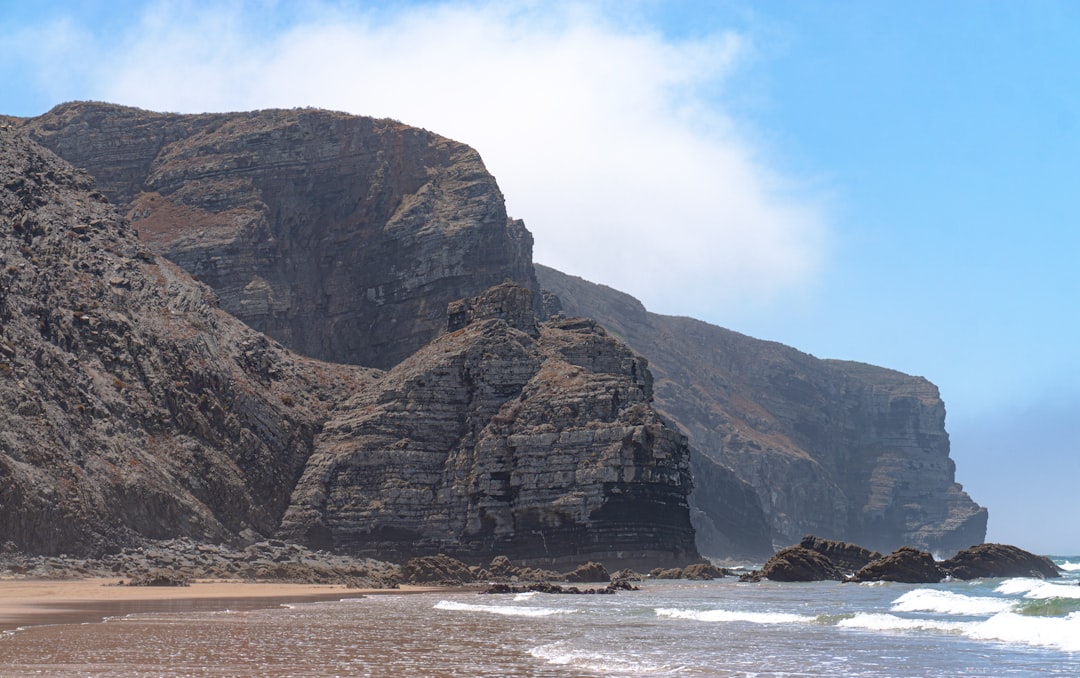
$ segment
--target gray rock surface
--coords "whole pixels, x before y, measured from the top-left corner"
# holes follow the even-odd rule
[[[281,536],[315,546],[359,554],[448,555],[473,563],[499,552],[525,564],[547,566],[591,559],[647,567],[663,564],[680,564],[697,559],[686,501],[691,486],[685,438],[664,425],[650,406],[652,380],[645,363],[589,319],[560,319],[540,325],[532,314],[530,294],[516,285],[503,284],[470,301],[454,305],[451,330],[388,372],[383,380],[344,403],[326,425],[282,523]]]
[[[99,554],[144,538],[158,539],[183,536],[212,541],[230,541],[242,533],[267,534],[276,529],[330,406],[379,374],[359,367],[329,365],[299,357],[220,310],[213,292],[140,244],[128,222],[117,214],[87,176],[13,130],[0,130],[0,543],[39,554]]]
[[[749,535],[739,536],[734,528],[754,524],[759,504],[764,510],[773,543],[793,543],[805,534],[817,534],[886,552],[904,544],[948,554],[984,539],[988,514],[957,485],[944,424],[945,409],[936,387],[925,379],[874,366],[817,358],[777,343],[759,340],[693,319],[652,314],[631,296],[537,265],[537,274],[543,288],[557,295],[564,313],[590,316],[648,360],[655,376],[655,403],[658,411],[685,432],[692,446],[728,472],[700,473],[691,504],[716,523],[714,529],[724,538],[698,542],[705,555],[727,557],[736,546],[760,552],[761,545],[750,546]],[[747,482],[755,492],[734,491],[736,481]]]
[[[508,280],[536,290],[531,263],[532,238],[521,222],[508,219],[501,192],[474,149],[435,134],[396,122],[309,109],[198,115],[159,114],[105,103],[67,103],[22,124],[35,140],[96,177],[99,189],[136,223],[142,241],[215,289],[224,309],[300,354],[335,362],[389,369],[445,329],[447,304]]]
[[[13,129],[0,128],[0,543],[17,552],[98,556],[155,539],[189,538],[202,543],[244,543],[278,533],[296,536],[315,547],[397,559],[452,550],[486,561],[499,552],[519,559],[572,565],[598,558],[614,563],[682,563],[697,559],[685,500],[691,486],[684,437],[664,426],[650,406],[651,380],[645,363],[589,320],[537,325],[528,291],[509,283],[453,307],[461,328],[444,334],[388,373],[300,357],[219,309],[215,293],[136,240],[134,230],[83,174]],[[281,579],[310,576],[311,564],[283,560],[254,571],[251,576]]]

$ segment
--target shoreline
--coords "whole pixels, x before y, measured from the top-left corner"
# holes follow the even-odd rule
[[[160,587],[119,585],[120,578],[86,578],[82,579],[0,579],[0,634],[40,625],[95,623],[113,617],[136,613],[247,610],[273,607],[281,604],[332,601],[369,595],[416,594],[457,590],[457,587],[419,586],[402,585],[399,589],[353,588],[338,584],[307,584],[213,579],[197,580],[184,587]]]

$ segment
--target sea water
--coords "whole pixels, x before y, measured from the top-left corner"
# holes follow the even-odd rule
[[[1080,557],[1055,559],[1067,572],[1058,580],[1019,578],[944,582],[937,585],[743,582],[730,578],[709,582],[645,581],[641,591],[604,595],[479,595],[474,592],[381,595],[240,611],[147,613],[112,618],[100,623],[32,627],[0,636],[0,673],[5,676],[812,676],[972,676],[1080,675]]]

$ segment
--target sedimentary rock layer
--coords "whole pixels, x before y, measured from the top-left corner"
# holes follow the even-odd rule
[[[906,543],[947,555],[984,540],[987,515],[957,484],[944,423],[945,409],[936,387],[928,380],[865,364],[819,359],[778,343],[759,340],[692,319],[652,314],[629,295],[536,265],[542,287],[557,294],[566,313],[591,316],[649,360],[655,375],[656,408],[688,435],[691,445],[753,485],[769,519],[774,543],[792,543],[807,534],[854,542],[886,553]],[[714,494],[723,500],[733,493],[715,490],[699,478],[692,502],[700,506]],[[705,543],[702,552],[713,553]]]
[[[442,552],[477,563],[494,551],[533,565],[597,559],[645,566],[690,561],[696,557],[686,498],[691,486],[685,437],[663,425],[651,407],[651,377],[644,362],[590,320],[560,320],[538,325],[533,317],[530,291],[508,284],[493,288],[476,300],[456,305],[451,314],[452,330],[393,368],[375,388],[356,395],[327,423],[283,522],[281,535],[313,546],[364,554],[398,553],[401,557]]]
[[[277,527],[329,405],[372,379],[377,372],[357,367],[328,365],[294,355],[219,309],[213,292],[138,242],[131,227],[94,188],[91,179],[12,129],[0,129],[0,542],[37,553],[97,554],[140,538],[191,537],[208,541],[269,533]]]
[[[324,360],[388,369],[443,331],[447,304],[508,280],[536,289],[531,266],[532,237],[519,221],[508,220],[501,192],[474,149],[435,134],[396,122],[309,109],[228,114],[170,115],[99,103],[65,104],[23,124],[33,139],[95,176],[100,190],[134,221],[144,242],[215,289],[224,309],[297,352]]]
[[[149,539],[187,537],[206,542],[255,541],[276,532],[344,552],[396,557],[444,550],[485,562],[500,552],[520,560],[572,564],[595,558],[635,566],[669,565],[697,559],[685,498],[691,487],[685,437],[664,426],[650,406],[651,378],[644,362],[588,319],[538,325],[529,289],[508,283],[450,305],[449,330],[389,372],[301,358],[220,309],[214,292],[139,242],[130,223],[113,209],[88,177],[7,125],[0,128],[0,545],[42,554],[102,554]]]

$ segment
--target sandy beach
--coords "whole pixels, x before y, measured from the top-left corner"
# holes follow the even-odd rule
[[[80,623],[98,621],[106,617],[141,612],[154,612],[231,609],[250,609],[273,606],[288,602],[310,602],[388,593],[417,593],[441,590],[437,587],[404,586],[399,589],[358,589],[337,585],[249,582],[229,580],[198,580],[185,587],[155,587],[118,585],[119,578],[74,580],[44,580],[12,579],[0,580],[0,631],[37,624]]]

